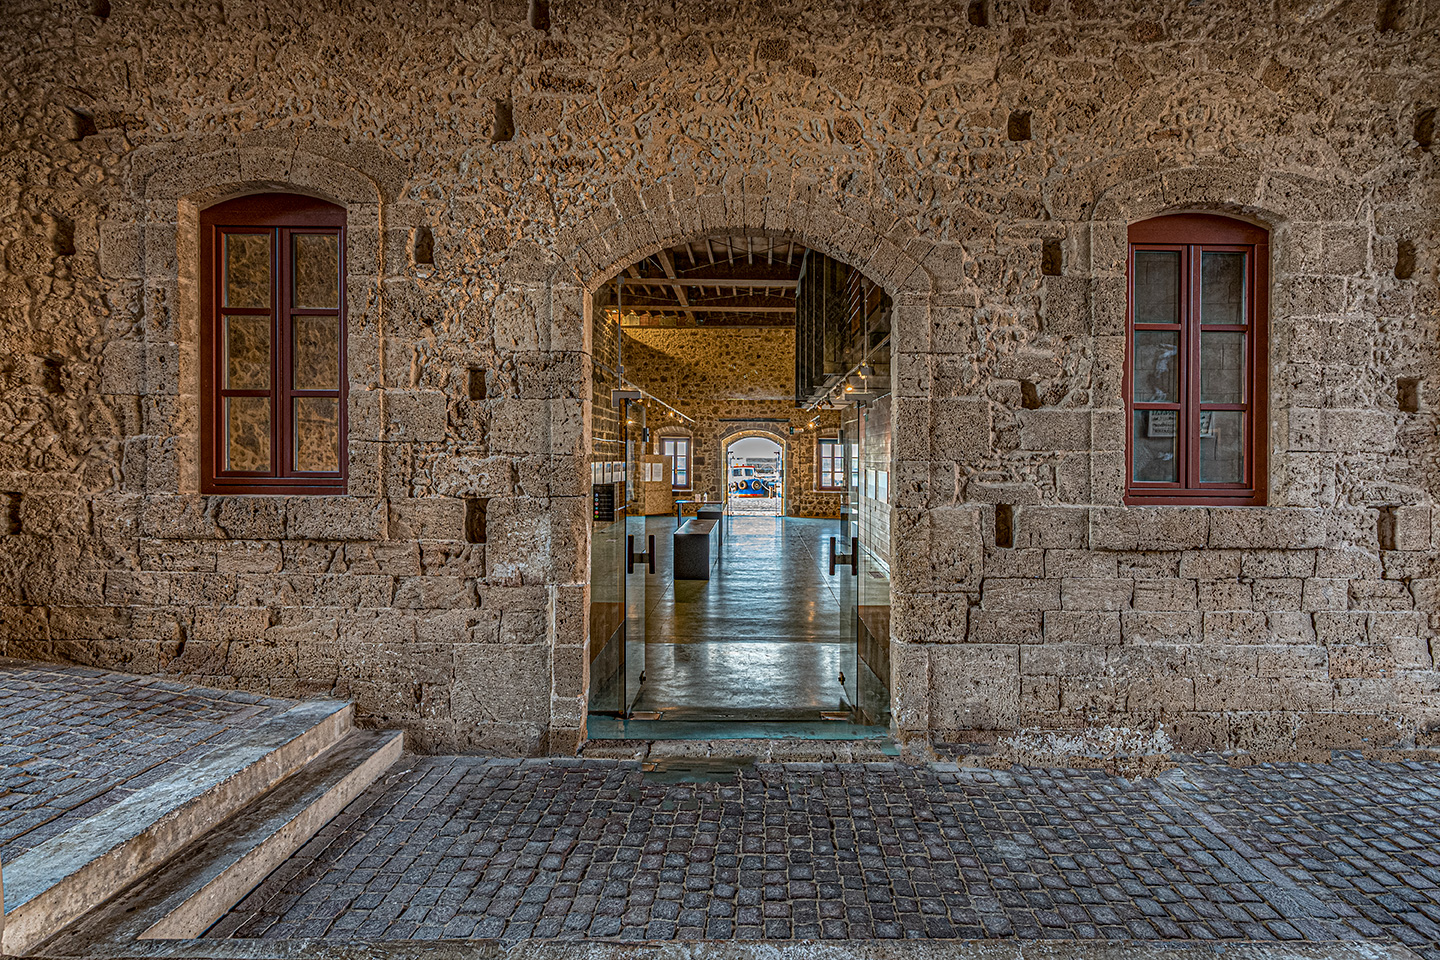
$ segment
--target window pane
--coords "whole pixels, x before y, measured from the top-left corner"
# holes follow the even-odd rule
[[[1134,436],[1132,458],[1133,480],[1144,482],[1178,482],[1178,411],[1135,410],[1134,415]]]
[[[1138,402],[1175,403],[1180,401],[1179,381],[1180,365],[1178,332],[1164,331],[1135,331],[1134,336],[1134,366],[1133,401]]]
[[[1201,273],[1201,323],[1212,324],[1245,324],[1244,283],[1245,254],[1241,253],[1206,252],[1202,254]]]
[[[1135,251],[1135,293],[1134,320],[1138,323],[1179,323],[1181,256],[1178,251]]]
[[[297,471],[339,471],[339,404],[337,399],[324,397],[302,397],[294,399],[294,464]]]
[[[233,471],[266,471],[270,469],[271,451],[270,444],[271,434],[270,397],[234,397],[225,399],[226,415],[225,469]]]
[[[302,308],[337,309],[339,305],[339,272],[338,237],[330,234],[294,234],[293,239],[294,261],[294,306]]]
[[[1201,332],[1201,401],[1211,403],[1244,403],[1245,334],[1238,332]]]
[[[236,234],[224,234],[224,305],[228,307],[270,308],[270,234]]]
[[[1244,446],[1244,413],[1240,411],[1206,411],[1201,413],[1200,430],[1200,478],[1202,482],[1223,483],[1240,483],[1245,479]]]
[[[236,390],[268,390],[270,386],[271,360],[271,348],[270,344],[271,322],[269,316],[230,316],[224,318],[224,388]]]
[[[338,390],[340,353],[339,321],[337,317],[315,316],[297,316],[292,318],[293,340],[294,390]]]

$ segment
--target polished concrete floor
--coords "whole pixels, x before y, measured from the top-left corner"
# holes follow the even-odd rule
[[[632,627],[643,623],[645,635],[645,679],[633,708],[638,715],[658,714],[664,721],[808,722],[851,711],[856,664],[851,585],[846,577],[828,575],[828,538],[838,532],[838,521],[740,515],[726,520],[723,538],[708,581],[676,580],[671,575],[672,517],[645,518],[645,533],[656,537],[657,573],[646,577],[641,594],[637,578],[632,578],[627,602]]]

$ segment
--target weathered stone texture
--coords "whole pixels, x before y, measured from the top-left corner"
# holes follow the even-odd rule
[[[404,726],[421,749],[572,750],[583,726],[588,482],[591,438],[603,435],[604,339],[588,330],[590,292],[637,258],[706,233],[782,235],[855,265],[895,301],[891,468],[895,634],[891,693],[904,737],[987,735],[1018,725],[1167,724],[1185,745],[1263,749],[1422,732],[1440,722],[1435,652],[1440,469],[1436,403],[1440,245],[1434,148],[1412,140],[1415,112],[1437,101],[1440,15],[1432,4],[1405,3],[1397,28],[1378,34],[1373,4],[1173,4],[1157,22],[1085,2],[992,4],[984,26],[953,4],[897,3],[552,4],[548,31],[530,28],[523,3],[226,7],[223,28],[204,10],[121,2],[96,7],[27,0],[0,16],[0,512],[0,635],[5,653],[156,672],[263,693],[353,696],[370,722]],[[349,210],[350,495],[341,498],[199,496],[197,210],[241,193],[280,189],[326,196]],[[1125,224],[1190,208],[1254,218],[1272,229],[1269,507],[1242,509],[1124,506]],[[466,531],[464,498],[488,498],[484,537]],[[492,140],[496,100],[513,105],[514,137]],[[1013,545],[994,543],[998,506],[1013,508]],[[1028,109],[1031,139],[1007,139],[1007,118]],[[1058,276],[1041,272],[1045,240],[1059,242]],[[420,228],[430,230],[434,262],[414,261]]]

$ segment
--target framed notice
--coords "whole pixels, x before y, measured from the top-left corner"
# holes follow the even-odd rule
[[[1150,438],[1173,438],[1177,435],[1178,411],[1170,410],[1149,410],[1144,411],[1147,423],[1147,429],[1146,436]]]

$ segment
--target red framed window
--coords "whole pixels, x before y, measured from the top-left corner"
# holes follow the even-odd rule
[[[348,464],[346,405],[345,235],[346,215],[344,208],[306,196],[267,194],[241,197],[201,212],[202,493],[345,493]]]
[[[845,459],[843,442],[836,438],[817,438],[817,464],[818,470],[817,489],[824,491],[843,491],[845,487]]]
[[[1127,347],[1124,384],[1127,416],[1127,504],[1260,504],[1265,503],[1267,432],[1268,233],[1252,224],[1215,215],[1179,214],[1143,221],[1129,227]]]
[[[691,456],[691,439],[687,437],[666,437],[661,439],[661,454],[672,458],[672,490],[688,490],[691,486],[690,462]]]

